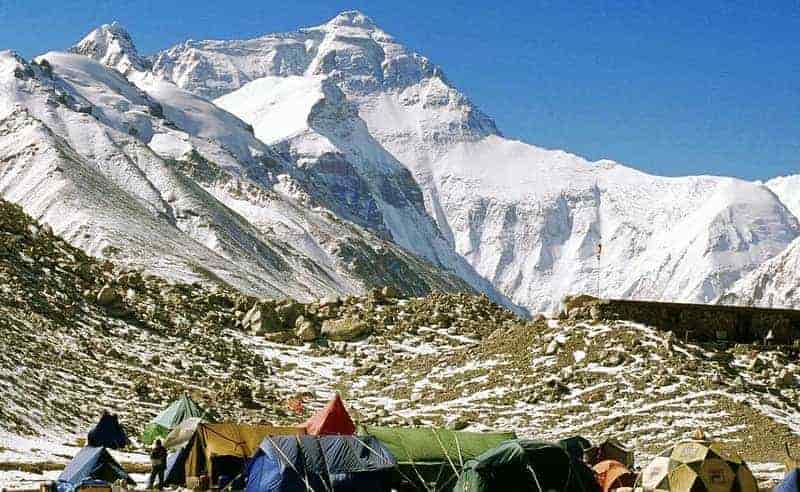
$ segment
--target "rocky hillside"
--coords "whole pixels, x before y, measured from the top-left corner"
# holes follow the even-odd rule
[[[675,439],[689,436],[698,426],[757,463],[781,462],[784,444],[800,447],[800,417],[797,355],[795,347],[722,344],[694,345],[655,328],[621,320],[607,322],[572,308],[559,319],[524,320],[480,295],[436,293],[425,297],[402,298],[391,288],[374,289],[368,296],[332,297],[312,302],[261,300],[226,290],[174,283],[89,257],[25,215],[19,207],[0,200],[0,385],[6,397],[0,401],[0,439],[7,455],[27,456],[17,440],[5,436],[39,436],[49,443],[76,442],[103,408],[117,412],[133,436],[178,393],[188,392],[223,418],[289,424],[300,422],[339,390],[358,421],[394,425],[431,424],[473,429],[512,429],[527,437],[552,440],[579,433],[596,440],[613,434],[645,454],[655,453]],[[18,465],[3,461],[5,470]]]
[[[66,435],[83,432],[104,407],[120,413],[131,430],[138,429],[175,395],[187,390],[222,416],[239,419],[294,423],[305,415],[288,415],[283,404],[300,395],[312,407],[322,403],[336,385],[332,370],[352,371],[357,362],[345,345],[352,340],[386,335],[390,321],[395,332],[414,331],[432,316],[458,324],[463,309],[465,329],[481,331],[475,320],[513,320],[517,316],[478,297],[438,294],[424,300],[398,300],[393,288],[375,289],[369,297],[330,298],[306,305],[291,301],[262,301],[224,289],[210,290],[198,284],[174,284],[137,270],[127,270],[90,257],[54,235],[50,227],[35,223],[18,206],[0,200],[0,335],[0,383],[6,396],[0,404],[0,429],[21,434],[47,434]]]

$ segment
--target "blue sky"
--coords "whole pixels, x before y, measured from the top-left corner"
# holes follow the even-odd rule
[[[800,172],[800,5],[797,1],[769,2],[656,1],[648,2],[506,1],[496,8],[483,1],[444,2],[440,1],[234,1],[0,0],[0,48],[13,48],[28,58],[45,51],[67,47],[96,25],[118,19],[128,28],[141,52],[149,54],[188,38],[241,38],[321,23],[339,11],[356,8],[370,16],[386,31],[443,67],[449,78],[491,116],[506,135],[546,147],[566,149],[592,159],[611,158],[650,172],[669,175],[720,174],[755,179]]]

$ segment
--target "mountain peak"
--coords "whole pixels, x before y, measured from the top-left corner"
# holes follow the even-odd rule
[[[124,74],[132,70],[141,71],[148,69],[148,62],[139,55],[131,37],[127,30],[119,22],[115,21],[109,24],[104,24],[90,32],[78,43],[72,47],[69,51],[87,56],[118,70]]]
[[[359,27],[360,28],[373,29],[377,27],[373,20],[360,11],[356,10],[351,10],[339,13],[326,24],[330,26]]]

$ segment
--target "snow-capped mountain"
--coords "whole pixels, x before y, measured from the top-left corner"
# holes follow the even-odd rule
[[[333,152],[367,158],[362,164],[354,164],[364,182],[363,192],[374,198],[388,156],[409,170],[420,189],[425,211],[436,222],[445,241],[481,275],[515,302],[534,310],[553,310],[564,294],[599,291],[603,296],[710,302],[740,278],[785,249],[800,233],[797,219],[777,197],[761,184],[716,177],[665,178],[647,175],[611,161],[591,162],[565,152],[544,149],[502,137],[493,122],[460,93],[428,59],[407,49],[360,12],[346,12],[319,26],[242,41],[190,41],[158,53],[153,59],[153,72],[196,94],[211,99],[253,125],[257,137],[288,153],[302,168],[304,162],[323,162]],[[338,106],[324,131],[318,122],[320,101]],[[398,243],[428,258],[424,242]],[[364,213],[360,224],[371,227]]]
[[[796,175],[778,177],[768,181],[766,184],[796,216],[800,218],[800,174]]]
[[[467,289],[462,280],[351,223],[344,222],[316,204],[290,172],[295,168],[281,161],[274,152],[251,135],[247,125],[207,101],[140,72],[129,71],[130,79],[139,81],[149,94],[116,71],[81,54],[47,53],[31,64],[6,51],[0,55],[0,193],[51,225],[57,233],[94,255],[111,257],[173,279],[187,281],[221,281],[261,296],[315,298],[330,294],[357,293],[371,287],[389,284],[410,292]],[[134,58],[126,52],[121,60]]]
[[[503,137],[492,120],[472,104],[430,60],[406,48],[360,12],[346,12],[319,26],[242,41],[188,41],[146,59],[137,52],[131,37],[118,23],[98,27],[66,53],[50,52],[29,63],[7,51],[0,57],[1,193],[77,245],[98,256],[108,256],[181,281],[220,280],[258,295],[312,298],[331,293],[356,293],[375,285],[392,284],[407,292],[472,288],[505,305],[552,312],[566,294],[598,292],[601,296],[711,302],[767,261],[778,257],[800,234],[796,178],[778,178],[765,184],[709,176],[670,178],[648,175],[609,160],[591,162],[563,151],[545,149]]]
[[[800,270],[800,238],[795,241],[779,255],[769,260],[732,286],[717,302],[725,304],[770,307],[800,307],[800,283],[798,277]]]

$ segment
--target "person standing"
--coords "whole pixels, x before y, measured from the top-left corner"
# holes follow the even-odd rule
[[[166,448],[162,445],[162,442],[159,438],[155,443],[150,455],[151,467],[151,472],[147,488],[152,490],[156,476],[158,479],[158,489],[161,490],[164,486],[164,475],[166,468],[167,452]]]

